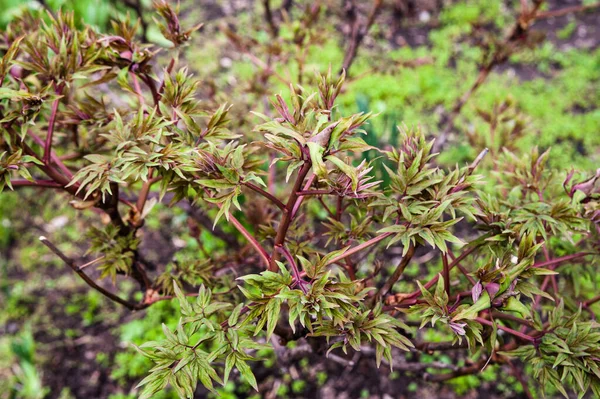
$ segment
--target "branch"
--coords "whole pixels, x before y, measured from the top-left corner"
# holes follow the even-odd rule
[[[528,341],[532,343],[536,341],[536,338],[532,337],[528,335],[504,326],[500,324],[496,323],[497,328],[523,340]],[[489,326],[493,326],[495,324],[490,321],[480,317],[475,317],[477,318],[473,319],[481,324],[484,324]]]
[[[65,174],[67,178],[71,179],[73,177],[73,173],[69,170],[59,157],[56,155],[54,151],[50,151],[50,157],[51,161],[57,165],[61,171]],[[45,142],[38,136],[30,130],[28,130],[27,133],[40,147],[45,148]]]
[[[345,55],[340,73],[346,72],[347,74],[355,59],[358,51],[358,50],[364,38],[367,34],[374,22],[375,18],[380,10],[383,3],[383,0],[374,0],[374,4],[368,16],[366,24],[363,26],[360,25],[355,4],[352,0],[349,1],[347,13],[352,22],[352,27],[351,40]]]
[[[272,38],[276,38],[278,35],[279,29],[274,20],[274,19],[270,4],[270,0],[263,0],[263,5],[265,9],[265,18],[269,27],[270,32]]]
[[[122,305],[131,310],[143,309],[148,306],[141,304],[132,303],[106,290],[100,286],[79,268],[75,261],[67,256],[44,236],[40,236],[39,240],[45,245],[76,273],[82,278],[87,285],[96,290],[113,301]]]
[[[377,243],[394,234],[395,233],[383,233],[361,244],[354,247],[335,257],[331,259],[327,262],[326,266],[332,264],[336,263],[345,258],[363,250]]]
[[[566,262],[590,255],[591,255],[595,254],[591,252],[582,252],[574,254],[565,256],[553,259],[543,262],[536,263],[531,267],[536,268],[542,268],[544,267],[556,265],[561,263]]]
[[[156,178],[152,178],[153,173],[153,169],[149,167],[148,172],[148,180],[144,182],[137,201],[136,204],[136,208],[139,213],[142,214],[150,191],[153,184],[160,180],[160,177]]]
[[[298,174],[287,203],[284,210],[275,239],[274,244],[275,249],[270,260],[269,269],[271,271],[276,271],[277,269],[276,261],[278,258],[278,253],[276,248],[284,244],[286,235],[293,218],[293,212],[300,189],[305,178],[312,166],[310,162],[305,161]]]
[[[427,353],[432,353],[435,351],[440,351],[457,350],[467,348],[468,344],[466,340],[461,341],[463,342],[457,343],[453,341],[443,342],[421,342],[415,343],[415,348],[420,351]]]
[[[600,2],[584,5],[580,5],[562,8],[563,9],[542,12],[538,12],[535,17],[536,20],[558,17],[574,13],[586,11],[593,10],[600,7]]]
[[[182,201],[177,204],[183,210],[195,221],[203,227],[215,237],[226,243],[229,249],[234,250],[240,246],[235,236],[227,233],[221,229],[218,225],[213,227],[213,221],[200,209],[190,205],[189,203]]]
[[[44,164],[48,165],[51,159],[52,142],[55,125],[56,118],[59,104],[62,97],[63,86],[60,84],[56,90],[56,94],[59,97],[55,99],[52,104],[51,112],[48,124],[48,130],[45,143],[43,159]]]
[[[304,294],[306,295],[308,292],[305,286],[305,282],[302,278],[296,263],[292,255],[289,251],[285,246],[280,246],[276,248],[278,248],[290,264],[295,280],[300,287]]]
[[[267,252],[251,233],[250,234],[242,224],[231,214],[229,214],[229,220],[234,226],[249,242],[252,246],[257,252],[261,258],[265,263],[268,268],[272,261]]]
[[[377,301],[381,298],[389,293],[392,289],[395,283],[398,281],[414,254],[415,246],[411,243],[406,254],[405,254],[393,273],[382,287],[375,296],[375,301]]]
[[[329,190],[305,190],[298,192],[298,195],[301,196],[314,196],[327,195],[334,194],[333,191]]]
[[[247,187],[263,196],[268,199],[280,209],[283,210],[285,209],[285,205],[276,197],[270,193],[260,187],[249,182],[243,182],[242,184]]]
[[[475,245],[469,247],[448,265],[448,269],[451,270],[465,258],[476,250],[477,248],[485,243],[485,239],[489,236],[487,234],[480,237],[475,241],[479,242]],[[420,289],[408,295],[404,296],[400,302],[404,302],[406,300],[413,299],[419,297],[421,293]],[[423,286],[426,290],[436,284],[439,278],[439,273]]]
[[[16,180],[11,180],[10,183],[12,186],[19,187],[24,187],[28,186],[35,187],[58,188],[64,188],[64,186],[52,180],[37,180],[31,181],[24,179],[18,179]]]
[[[443,276],[445,287],[446,294],[450,297],[450,270],[449,268],[447,254],[443,253],[442,252],[441,258],[442,256],[443,272]]]

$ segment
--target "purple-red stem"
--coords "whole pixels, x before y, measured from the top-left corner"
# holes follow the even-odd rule
[[[284,210],[274,242],[274,251],[269,264],[269,271],[276,271],[277,267],[276,263],[278,256],[277,247],[284,245],[286,235],[293,218],[294,209],[296,205],[296,200],[299,198],[297,194],[312,166],[310,162],[305,161],[299,172]]]
[[[351,248],[343,253],[329,260],[326,265],[328,265],[336,263],[345,258],[363,250],[373,245],[374,245],[395,233],[383,233],[361,244]]]
[[[294,277],[294,279],[300,287],[304,294],[307,294],[308,292],[305,286],[306,282],[302,278],[296,263],[292,255],[289,251],[285,246],[278,246],[279,251],[283,254],[290,264]]]
[[[58,108],[60,101],[62,97],[63,86],[59,85],[56,90],[56,93],[59,97],[54,100],[52,104],[51,112],[48,125],[48,129],[45,143],[43,159],[44,164],[49,165],[51,157],[52,143],[53,136],[55,125]]]
[[[253,184],[253,183],[248,182],[244,182],[243,185],[256,192],[268,199],[275,205],[280,209],[283,210],[285,209],[285,205],[276,197],[267,191],[258,186]]]
[[[523,340],[525,340],[533,343],[536,339],[535,338],[528,335],[496,323],[497,328],[510,334]],[[475,320],[481,324],[484,324],[489,326],[493,326],[492,322],[486,319],[480,317],[476,317]]]

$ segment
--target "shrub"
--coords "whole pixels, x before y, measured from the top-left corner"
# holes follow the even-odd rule
[[[226,383],[235,370],[256,390],[260,389],[250,367],[259,349],[308,337],[315,351],[365,351],[391,368],[409,351],[435,352],[461,348],[462,360],[471,354],[475,363],[458,367],[459,357],[449,373],[424,374],[434,382],[479,372],[490,363],[511,365],[513,357],[525,361],[542,390],[550,387],[566,395],[569,388],[600,395],[600,331],[591,308],[600,299],[579,284],[583,272],[558,274],[568,265],[577,268],[597,262],[600,227],[600,169],[590,176],[569,172],[566,178],[546,166],[551,152],[534,150],[524,158],[494,147],[494,159],[486,160],[486,149],[467,166],[445,169],[437,165],[433,142],[418,129],[401,126],[398,148],[375,148],[363,138],[371,113],[342,115],[335,105],[345,80],[345,71],[318,75],[315,90],[292,84],[285,96],[275,95],[269,115],[255,113],[256,126],[250,131],[230,120],[232,104],[209,109],[195,97],[201,83],[173,56],[163,69],[156,51],[136,41],[137,26],[126,20],[113,23],[113,34],[100,34],[90,28],[77,29],[72,15],[62,13],[39,26],[36,17],[27,14],[10,26],[5,35],[8,45],[0,67],[2,118],[0,188],[34,187],[54,190],[85,216],[101,215],[103,223],[90,223],[88,253],[97,257],[85,264],[68,256],[44,236],[41,240],[94,290],[131,310],[142,310],[157,302],[177,298],[182,316],[176,330],[164,326],[164,340],[142,344],[137,350],[156,364],[141,383],[146,398],[171,385],[181,397],[192,397],[198,381],[209,390]],[[156,265],[143,254],[145,223],[158,202],[168,202],[173,210],[160,210],[173,219],[178,208],[186,212],[190,236],[203,252],[183,251],[171,265]],[[165,2],[156,2],[163,33],[177,51],[199,27],[183,28],[174,9]],[[123,276],[137,281],[142,300],[127,292],[115,294],[96,280],[108,277],[116,284]],[[417,267],[435,271],[427,282],[407,278],[406,270]],[[423,342],[423,328],[435,328],[447,341]],[[205,250],[203,239],[207,234],[224,243],[223,249]],[[483,163],[491,165],[492,173],[476,174]],[[350,68],[353,56],[343,62]],[[365,32],[356,35],[358,45]],[[379,154],[366,158],[367,151]]]

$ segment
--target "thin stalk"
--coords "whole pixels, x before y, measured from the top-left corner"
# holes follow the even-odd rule
[[[351,248],[343,253],[329,260],[326,265],[334,264],[345,258],[363,250],[373,245],[374,245],[395,233],[383,233],[361,244]]]
[[[136,206],[137,211],[141,214],[142,213],[150,191],[153,181],[152,177],[153,173],[153,169],[149,167],[148,172],[148,180],[144,182],[137,201]]]
[[[253,235],[249,233],[245,227],[231,214],[229,214],[229,220],[234,226],[249,242],[259,255],[267,267],[270,265],[270,258],[268,253],[256,239]]]
[[[96,290],[111,300],[122,305],[131,310],[135,310],[145,308],[146,304],[140,304],[132,303],[106,290],[100,286],[82,271],[80,267],[78,267],[75,261],[67,256],[44,236],[40,236],[39,240],[45,245],[76,273],[82,278],[87,285]]]
[[[70,179],[74,176],[72,173],[55,153],[54,151],[50,151],[50,157],[51,161],[56,164],[61,171]],[[27,134],[39,145],[43,148],[45,148],[45,142],[38,136],[34,133],[32,131],[28,130]]]
[[[600,7],[600,2],[596,2],[596,3],[566,7],[561,9],[542,12],[538,12],[535,16],[536,21],[537,20],[558,17],[574,13],[592,10]]]
[[[304,196],[298,196],[294,205],[292,209],[292,217],[293,219],[296,215],[301,205],[305,198]],[[311,187],[315,180],[317,176],[313,174],[310,178],[307,179],[303,189],[302,191],[307,190]]]
[[[275,248],[269,264],[269,271],[276,271],[277,267],[276,263],[278,256],[277,247],[284,244],[286,235],[293,218],[293,213],[294,207],[298,198],[297,194],[312,166],[310,162],[305,161],[299,172],[284,210],[275,239],[274,244]]]
[[[244,182],[243,185],[256,192],[268,199],[275,205],[280,209],[283,210],[285,209],[285,205],[276,197],[272,194],[258,186],[253,184],[253,183],[248,182]]]
[[[64,186],[52,180],[37,180],[31,181],[24,179],[19,179],[15,180],[11,180],[11,185],[15,187],[24,187],[28,186],[33,187],[58,188],[64,188]]]
[[[289,251],[285,246],[279,246],[278,248],[290,264],[294,277],[294,279],[300,287],[304,294],[307,294],[308,292],[305,286],[306,282],[302,279],[297,265],[292,255]]]
[[[298,192],[298,196],[308,196],[327,195],[332,194],[334,193],[330,190],[305,190],[307,191],[302,191]]]
[[[406,267],[414,255],[415,247],[413,244],[409,244],[408,252],[405,254],[393,273],[382,287],[375,296],[375,301],[376,301],[388,294],[392,289],[394,285],[400,278]]]
[[[48,129],[44,149],[43,161],[45,165],[49,165],[51,158],[52,142],[55,125],[58,108],[60,101],[62,97],[63,86],[59,85],[56,91],[57,98],[52,102],[51,112],[48,124]]]
[[[534,343],[536,340],[535,338],[528,335],[504,326],[500,324],[496,323],[497,328],[510,334],[518,338]],[[475,320],[481,324],[484,324],[489,326],[493,326],[493,323],[490,321],[480,317],[476,317]]]
[[[446,294],[447,292],[448,297],[450,297],[450,270],[449,268],[447,254],[443,253],[442,255],[443,271],[443,276],[445,288]]]
[[[451,270],[465,258],[476,250],[480,245],[476,245],[468,248],[460,255],[448,265],[448,269]],[[427,290],[437,283],[439,275],[437,275],[424,285]],[[404,298],[403,303],[404,300],[413,299],[418,297],[422,294],[420,290],[417,290]]]
[[[561,257],[549,260],[542,262],[535,263],[532,267],[537,268],[541,268],[560,264],[561,263],[577,259],[585,256],[592,255],[594,254],[591,252],[579,252],[579,253],[568,255]]]

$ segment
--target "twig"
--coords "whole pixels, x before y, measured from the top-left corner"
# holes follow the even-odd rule
[[[286,235],[293,218],[293,211],[296,204],[296,200],[298,199],[298,192],[312,166],[310,162],[305,162],[299,172],[289,197],[281,219],[274,243],[274,252],[270,260],[269,269],[271,271],[276,271],[277,269],[276,261],[278,257],[277,247],[284,244]]]
[[[280,209],[283,210],[285,209],[285,205],[276,197],[272,194],[258,186],[253,184],[253,183],[248,182],[244,182],[243,185],[258,193],[268,199]]]
[[[345,258],[363,250],[373,245],[374,245],[395,233],[383,233],[361,244],[351,248],[343,253],[329,260],[326,265],[334,264]]]
[[[450,270],[463,260],[465,258],[473,252],[481,245],[486,241],[484,241],[478,245],[470,246],[454,260],[448,265],[448,269]],[[404,302],[405,300],[417,298],[421,295],[421,290],[417,290],[412,293],[404,297],[401,302]],[[424,286],[424,288],[427,289],[431,288],[434,284],[436,284],[439,278],[439,274],[434,277],[428,282]],[[485,235],[476,240],[477,241],[486,237]]]
[[[52,180],[37,180],[31,181],[24,179],[19,179],[15,180],[10,180],[10,184],[15,187],[24,187],[29,186],[34,187],[57,188],[64,188],[64,186]]]
[[[527,382],[525,378],[524,377],[524,373],[520,370],[512,363],[510,359],[507,359],[507,363],[511,368],[513,374],[521,384],[522,387],[524,392],[528,399],[534,399],[533,395],[532,395]]]
[[[302,278],[296,263],[292,255],[286,247],[282,245],[282,246],[277,247],[281,252],[290,264],[294,277],[294,279],[300,287],[304,294],[307,294],[308,292],[305,286],[305,282]]]
[[[396,268],[394,272],[388,279],[375,296],[375,301],[377,301],[381,298],[388,294],[392,289],[395,283],[398,281],[412,257],[414,255],[415,247],[413,244],[409,244],[408,250]]]
[[[329,215],[332,218],[336,217],[335,216],[329,208],[325,203],[321,197],[317,197],[318,200]]]
[[[140,105],[144,110],[145,108],[145,102],[141,88],[137,77],[135,73],[131,72],[129,72],[131,77],[132,77],[134,89],[139,101]]]
[[[244,226],[231,214],[229,214],[229,220],[234,226],[249,242],[259,255],[268,268],[271,263],[271,260],[267,252],[251,233],[250,234]]]
[[[415,348],[420,351],[427,353],[432,353],[435,351],[443,351],[463,349],[468,347],[468,344],[466,340],[461,341],[463,342],[458,343],[454,341],[450,342],[421,342],[415,343]]]
[[[113,301],[122,305],[131,310],[143,309],[147,305],[132,303],[106,290],[100,286],[94,281],[78,267],[75,261],[67,256],[44,236],[40,236],[39,240],[45,245],[76,273],[85,281],[87,285],[96,290]]]
[[[369,14],[365,25],[361,26],[358,17],[356,7],[353,0],[349,0],[348,5],[347,14],[352,23],[352,29],[350,42],[344,58],[340,74],[345,71],[347,74],[355,59],[359,48],[364,38],[367,34],[374,22],[375,18],[380,10],[383,3],[383,0],[375,0],[372,8]]]
[[[536,268],[543,268],[549,266],[558,265],[564,262],[566,262],[590,255],[595,254],[591,252],[581,252],[574,254],[565,256],[549,260],[542,262],[536,263],[531,267]]]
[[[444,253],[441,255],[443,267],[443,276],[446,294],[450,297],[450,271],[448,265],[448,261],[447,254]]]
[[[270,0],[263,0],[263,4],[265,11],[265,18],[269,27],[270,32],[272,38],[276,38],[278,35],[279,29],[274,20],[273,14],[271,9]]]
[[[487,360],[483,358],[482,360],[472,365],[466,366],[456,370],[450,373],[433,375],[428,375],[423,378],[427,381],[437,382],[441,382],[445,381],[462,376],[467,375],[478,373],[485,364]]]
[[[43,159],[44,164],[49,165],[51,158],[52,142],[56,119],[59,104],[62,97],[63,86],[59,85],[55,92],[58,97],[52,102],[51,112],[48,124],[48,129],[45,143]]]
[[[201,209],[191,205],[187,202],[182,201],[177,204],[185,212],[195,221],[201,225],[206,230],[215,237],[227,244],[228,248],[232,250],[239,248],[239,243],[235,236],[224,231],[218,226],[213,226],[213,222],[210,217],[207,216],[205,212]]]
[[[65,175],[67,178],[71,179],[73,176],[72,172],[70,171],[62,161],[55,153],[54,150],[50,152],[51,161],[56,164],[59,168]],[[35,142],[43,148],[45,148],[45,142],[38,136],[32,131],[28,130],[27,133]]]
[[[596,3],[573,6],[567,7],[561,9],[542,12],[538,12],[535,16],[536,20],[559,17],[573,13],[583,12],[600,8],[600,2],[596,2]]]
[[[302,191],[298,192],[298,196],[316,196],[333,194],[334,193],[330,190],[305,190],[307,191]]]
[[[106,258],[104,257],[106,256],[100,256],[100,257],[93,260],[82,265],[78,267],[79,270],[83,270],[83,269],[96,263]]]
[[[138,199],[136,203],[136,207],[137,211],[141,214],[145,206],[151,187],[154,182],[152,178],[153,173],[153,169],[149,167],[148,172],[148,179],[143,184]]]
[[[535,338],[528,335],[504,326],[500,324],[496,323],[497,328],[523,340],[531,342],[535,342],[536,340]],[[477,318],[473,319],[481,324],[484,324],[489,326],[493,326],[494,324],[492,322],[481,317],[475,317]]]

